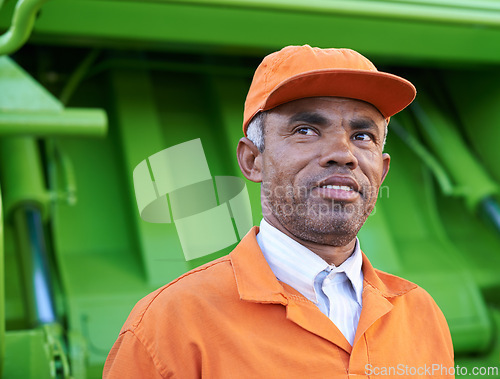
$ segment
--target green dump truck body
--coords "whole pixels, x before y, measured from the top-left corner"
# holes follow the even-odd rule
[[[243,225],[260,223],[260,185],[246,181],[230,194],[209,180],[208,185],[215,193],[209,210],[227,202],[231,210],[229,238],[215,250],[187,257],[185,246],[202,232],[189,227],[183,236],[173,214],[162,222],[146,222],[138,202],[134,171],[143,161],[154,179],[154,154],[198,140],[205,178],[243,178],[234,155],[241,131],[244,100],[254,71],[263,56],[288,44],[352,48],[367,56],[382,71],[398,74],[412,81],[419,91],[415,103],[391,120],[386,147],[392,158],[390,172],[380,191],[377,207],[359,233],[363,249],[375,267],[413,281],[431,293],[446,317],[452,334],[457,365],[488,377],[500,377],[500,195],[500,1],[392,0],[381,1],[273,0],[98,1],[90,0],[13,1],[0,1],[0,111],[0,367],[4,378],[99,378],[108,353],[133,305],[142,297],[193,268],[228,253],[242,236]],[[163,199],[167,215],[174,199],[173,190]],[[206,219],[219,220],[214,212]]]

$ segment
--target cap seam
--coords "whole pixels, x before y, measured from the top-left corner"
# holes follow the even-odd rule
[[[266,77],[265,75],[264,88],[264,94],[268,93],[269,85],[269,79],[271,76],[271,74],[274,74],[276,70],[276,69],[281,63],[282,57],[278,56],[275,56],[273,61],[271,66],[271,63],[270,66],[270,70],[268,70]]]
[[[277,56],[275,60],[273,65],[269,71],[267,77],[266,75],[265,87],[265,91],[267,94],[268,86],[269,83],[268,78],[272,75],[270,74],[275,74],[276,72],[286,59],[290,58],[294,55],[296,55],[296,52],[294,52],[294,54],[290,56],[284,57],[286,56]]]

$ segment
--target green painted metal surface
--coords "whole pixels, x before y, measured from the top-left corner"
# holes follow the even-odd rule
[[[138,1],[52,0],[42,6],[28,44],[11,57],[0,57],[0,183],[2,203],[0,236],[4,252],[5,273],[0,262],[0,282],[5,279],[5,298],[0,285],[0,358],[4,378],[100,377],[105,358],[132,306],[143,296],[194,267],[229,252],[232,247],[186,262],[174,224],[148,224],[140,218],[134,193],[133,170],[141,162],[161,150],[200,138],[211,175],[242,177],[234,154],[240,135],[244,99],[254,70],[263,54],[287,44],[308,44],[325,47],[351,47],[367,55],[378,67],[412,79],[419,92],[416,104],[392,120],[386,150],[392,155],[391,170],[381,190],[376,209],[360,232],[361,246],[376,267],[414,281],[430,292],[445,314],[452,334],[458,364],[465,367],[498,366],[500,354],[500,231],[482,213],[485,199],[498,202],[500,119],[499,109],[500,1],[402,1],[228,1]],[[19,227],[12,221],[13,212],[28,203],[41,208],[58,323],[31,328],[20,260]],[[261,221],[260,186],[247,182],[254,225]],[[16,1],[5,2],[0,10],[0,32],[11,27]],[[6,332],[3,336],[1,325],[5,314]]]
[[[48,355],[45,350],[45,340],[43,332],[39,330],[26,330],[22,331],[11,331],[6,334],[6,354],[4,366],[3,378],[39,378],[43,379],[47,378],[51,378],[50,365],[50,360]]]
[[[299,0],[276,1],[152,1],[53,0],[44,5],[35,25],[33,38],[38,41],[53,44],[131,48],[179,51],[229,53],[252,56],[290,44],[310,43],[319,46],[354,46],[360,51],[380,60],[385,59],[433,65],[452,62],[479,63],[499,63],[500,53],[496,47],[500,34],[499,22],[500,14],[497,1],[332,1],[316,0],[305,3]],[[5,11],[0,13],[0,26],[7,28],[11,21],[13,2],[5,4]]]
[[[69,365],[61,344],[61,329],[60,325],[54,324],[29,330],[7,332],[6,341],[5,369],[3,373],[3,378],[9,379],[28,378],[41,378],[39,379],[62,377],[70,377],[70,372]],[[20,357],[22,357],[22,364],[20,364]]]

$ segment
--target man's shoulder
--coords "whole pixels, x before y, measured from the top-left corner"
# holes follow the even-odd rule
[[[403,301],[406,303],[412,303],[410,305],[439,310],[438,306],[430,294],[425,289],[409,280],[403,278],[377,269],[375,269],[377,276],[384,285],[384,296],[396,300]]]
[[[414,290],[418,290],[420,287],[416,284],[410,281],[399,276],[394,275],[378,269],[374,269],[375,274],[376,273],[377,277],[383,285],[380,285],[380,283],[372,282],[365,277],[365,281],[382,292],[388,296],[397,296],[406,294]]]
[[[232,295],[236,288],[230,257],[224,256],[189,271],[141,299],[134,307],[121,331],[134,330],[143,322],[145,318],[155,318],[159,313],[166,317],[166,312],[176,312],[182,309],[189,311],[190,304],[196,303],[200,301],[209,301],[213,299]]]

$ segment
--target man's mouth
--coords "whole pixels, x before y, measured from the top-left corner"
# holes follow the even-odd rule
[[[347,191],[354,191],[352,187],[348,186],[338,185],[326,185],[319,187],[322,188],[333,189]]]
[[[318,183],[316,187],[333,189],[347,191],[351,191],[360,192],[360,187],[356,180],[349,176],[337,175],[333,175]]]
[[[330,200],[346,202],[352,202],[357,200],[361,194],[360,191],[360,187],[356,180],[350,177],[338,175],[334,175],[325,179],[317,184],[314,191],[318,197]]]

